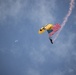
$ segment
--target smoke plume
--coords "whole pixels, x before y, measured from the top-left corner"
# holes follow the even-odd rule
[[[66,23],[68,20],[68,19],[72,12],[73,6],[74,8],[74,2],[75,4],[74,0],[71,0],[70,5],[68,12],[64,18],[64,19],[61,25],[61,28],[58,32],[56,36],[53,41],[55,41],[63,28],[66,24]]]

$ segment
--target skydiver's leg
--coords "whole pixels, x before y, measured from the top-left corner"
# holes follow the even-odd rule
[[[53,44],[53,41],[51,37],[49,37],[50,42]]]
[[[50,40],[53,45],[53,42],[51,38]]]

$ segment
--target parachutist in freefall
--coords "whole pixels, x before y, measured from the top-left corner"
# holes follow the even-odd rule
[[[61,28],[60,24],[54,24],[56,25],[50,24],[46,24],[48,25],[44,26],[41,28],[40,29],[38,33],[41,34],[45,32],[46,31],[47,31],[49,35],[49,39],[52,44],[53,44],[53,41],[51,37]]]

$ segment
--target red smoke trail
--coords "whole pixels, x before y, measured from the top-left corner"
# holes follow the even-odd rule
[[[75,4],[74,0],[71,0],[70,5],[68,12],[64,18],[64,19],[61,25],[61,28],[58,32],[56,36],[53,41],[55,41],[63,28],[66,24],[66,23],[68,20],[68,19],[72,12],[73,6],[74,8],[74,2]]]

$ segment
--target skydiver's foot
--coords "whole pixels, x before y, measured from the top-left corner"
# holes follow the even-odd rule
[[[51,38],[50,40],[53,45],[53,40]]]

